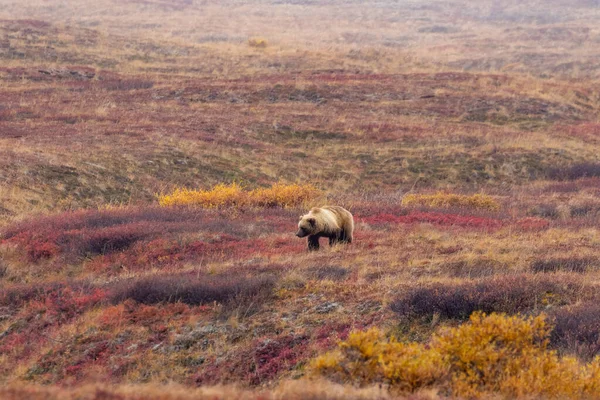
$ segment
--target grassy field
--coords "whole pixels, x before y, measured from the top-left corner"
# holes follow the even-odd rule
[[[8,399],[206,399],[529,398],[594,398],[600,390],[600,314],[598,288],[600,281],[600,95],[600,4],[596,1],[427,1],[319,1],[231,0],[27,1],[0,0],[0,397]],[[354,243],[307,253],[306,242],[294,236],[299,215],[324,203],[344,206],[356,216]],[[194,194],[197,204],[182,205],[177,196]]]

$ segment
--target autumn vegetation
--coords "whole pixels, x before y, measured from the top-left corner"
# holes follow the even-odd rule
[[[527,318],[497,314],[486,315],[476,311],[471,316],[469,322],[457,327],[443,329],[433,335],[428,343],[399,343],[394,337],[387,339],[377,327],[364,331],[351,332],[346,340],[339,343],[337,350],[319,357],[313,361],[312,367],[316,373],[325,375],[337,380],[364,383],[385,382],[394,390],[413,392],[421,388],[435,386],[448,393],[461,398],[475,398],[487,395],[500,395],[512,398],[531,396],[547,398],[593,398],[599,390],[600,358],[584,364],[571,357],[561,357],[548,347],[551,328],[547,323],[544,315]]]
[[[466,195],[439,192],[435,194],[408,194],[403,197],[402,204],[406,206],[413,206],[418,205],[430,207],[445,208],[452,208],[450,207],[461,208],[465,207],[469,208],[493,210],[498,210],[500,207],[499,203],[491,196],[482,194]]]
[[[600,252],[600,67],[600,13],[594,1],[446,1],[414,2],[296,1],[89,0],[33,1],[0,0],[0,399],[280,399],[595,398],[600,390]],[[293,236],[300,216],[313,206],[340,205],[353,212],[356,226],[353,244],[306,252],[306,242]]]
[[[267,188],[259,188],[251,190],[244,190],[241,185],[235,183],[225,184],[221,183],[207,190],[197,190],[181,188],[176,188],[172,193],[159,195],[158,199],[160,206],[192,206],[206,208],[222,208],[233,207],[237,208],[258,207],[262,208],[267,207],[294,207],[307,206],[310,202],[314,203],[318,199],[319,191],[310,184],[289,184],[277,183]]]

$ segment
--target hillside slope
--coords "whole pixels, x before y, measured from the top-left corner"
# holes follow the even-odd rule
[[[369,8],[356,1],[142,1],[20,2],[0,0],[0,381],[2,398],[178,399],[195,398],[435,398],[439,396],[583,396],[598,380],[598,290],[600,263],[600,82],[595,58],[600,50],[596,1],[502,2],[373,2]],[[472,329],[468,317],[475,311],[547,317],[547,335],[528,342],[540,356],[568,364],[562,377],[538,385],[514,384],[512,392],[493,379],[457,378],[441,368],[423,372],[427,379],[396,380],[361,369],[368,357],[359,358],[355,373],[319,374],[314,358],[353,347],[350,332],[377,328],[414,351],[427,348],[452,328]],[[156,196],[182,187],[205,189],[234,182],[249,190],[278,183],[314,184],[320,194],[301,206],[160,207]],[[347,207],[356,217],[355,243],[310,253],[294,234],[299,215],[325,202]],[[490,350],[490,360],[518,359],[520,348],[504,353]],[[321,361],[335,370],[338,356]],[[499,319],[499,328],[515,321]]]

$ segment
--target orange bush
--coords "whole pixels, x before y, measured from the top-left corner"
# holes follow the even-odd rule
[[[161,195],[158,198],[160,206],[186,205],[196,205],[205,208],[217,208],[229,206],[241,206],[245,199],[245,195],[240,185],[233,183],[229,185],[223,184],[219,184],[208,190],[192,190],[184,188],[175,189],[171,194]]]
[[[275,207],[279,206],[284,207],[292,207],[301,205],[314,199],[319,192],[311,185],[304,185],[294,184],[288,185],[281,183],[277,183],[269,188],[260,188],[248,192],[248,199],[250,204],[261,207]]]
[[[311,185],[289,184],[277,183],[269,188],[260,188],[248,191],[244,190],[240,184],[233,183],[229,185],[223,184],[219,184],[208,190],[192,190],[183,188],[177,189],[170,194],[162,195],[158,196],[159,204],[163,206],[185,205],[209,208],[242,207],[246,206],[253,207],[293,207],[302,205],[316,198],[318,194],[318,190]]]
[[[364,384],[385,383],[397,391],[412,391],[429,386],[443,388],[454,396],[469,398],[483,397],[490,394],[500,394],[509,398],[526,397],[590,398],[600,391],[600,357],[585,365],[571,357],[559,357],[556,352],[547,348],[551,328],[546,322],[545,315],[528,318],[498,314],[473,313],[469,322],[457,327],[443,329],[434,334],[429,343],[400,343],[393,338],[387,339],[377,327],[364,332],[352,332],[346,341],[340,343],[338,349],[319,357],[312,362],[311,367],[315,373],[339,380]]]
[[[267,47],[268,43],[266,39],[260,37],[256,37],[254,38],[250,38],[248,41],[248,45],[251,47],[259,48],[263,48]]]

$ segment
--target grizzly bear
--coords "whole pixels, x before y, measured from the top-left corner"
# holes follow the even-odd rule
[[[315,207],[311,209],[309,213],[300,217],[298,225],[298,231],[295,235],[301,238],[308,236],[308,250],[319,250],[319,237],[328,237],[330,246],[332,246],[337,243],[351,243],[353,237],[354,223],[352,214],[347,210],[338,206],[324,206],[320,208]]]

